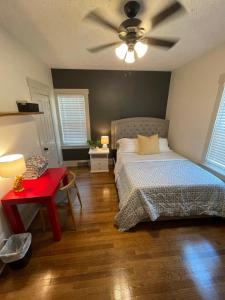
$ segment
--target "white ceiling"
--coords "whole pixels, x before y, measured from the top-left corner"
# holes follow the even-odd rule
[[[149,48],[148,53],[141,59],[130,65],[124,63],[116,58],[113,48],[109,49],[97,54],[92,54],[87,51],[86,48],[119,40],[117,35],[109,30],[104,29],[97,25],[83,20],[84,16],[89,12],[97,8],[104,14],[107,19],[111,20],[115,25],[119,25],[125,18],[121,8],[125,1],[117,0],[4,0],[0,2],[0,23],[6,30],[12,34],[19,40],[33,53],[34,53],[51,67],[62,68],[91,69],[116,69],[121,70],[125,69],[134,70],[172,70],[184,64],[205,52],[225,42],[225,0],[181,0],[188,13],[167,22],[151,32],[151,36],[160,37],[179,37],[180,41],[175,47],[168,51],[153,47]],[[170,0],[140,0],[144,4],[145,10],[137,16],[142,19],[145,28],[150,28],[150,17],[170,3]]]

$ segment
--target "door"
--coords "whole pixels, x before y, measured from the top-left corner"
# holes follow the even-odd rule
[[[39,104],[39,111],[45,113],[40,115],[34,116],[36,120],[37,127],[41,148],[42,154],[48,161],[49,167],[57,167],[59,164],[59,159],[56,142],[55,134],[53,124],[51,109],[49,91],[48,87],[44,85],[42,87],[41,84],[32,80],[28,80],[28,84],[30,89],[31,94],[32,102]]]

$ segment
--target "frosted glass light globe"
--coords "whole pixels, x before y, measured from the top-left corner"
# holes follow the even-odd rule
[[[118,58],[122,60],[124,59],[128,50],[128,48],[127,44],[123,43],[121,45],[115,49],[115,52]]]
[[[132,50],[128,50],[128,51],[125,58],[125,62],[128,63],[134,63],[135,61],[134,51]]]
[[[148,49],[148,45],[145,44],[139,41],[135,44],[134,48],[136,52],[138,57],[140,58],[144,56],[146,53]]]

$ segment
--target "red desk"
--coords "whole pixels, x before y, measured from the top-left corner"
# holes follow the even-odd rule
[[[17,207],[18,204],[40,203],[46,205],[48,212],[49,219],[52,227],[53,235],[54,239],[58,242],[61,238],[61,227],[59,221],[57,208],[55,198],[56,193],[60,185],[60,183],[63,179],[64,184],[67,184],[68,179],[67,176],[67,168],[53,168],[47,170],[40,178],[31,180],[24,180],[24,186],[25,190],[22,192],[16,193],[12,190],[4,196],[1,201],[3,208],[5,214],[14,233],[18,233],[25,232],[25,229],[19,213]]]

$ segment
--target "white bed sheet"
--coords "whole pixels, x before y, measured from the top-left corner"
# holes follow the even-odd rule
[[[119,173],[121,169],[125,164],[130,162],[159,161],[178,160],[187,160],[186,158],[182,156],[171,150],[171,151],[159,153],[160,154],[144,155],[140,155],[137,153],[126,153],[122,152],[122,153],[118,151],[117,154],[117,159],[114,171],[115,176],[115,180],[117,180]]]

